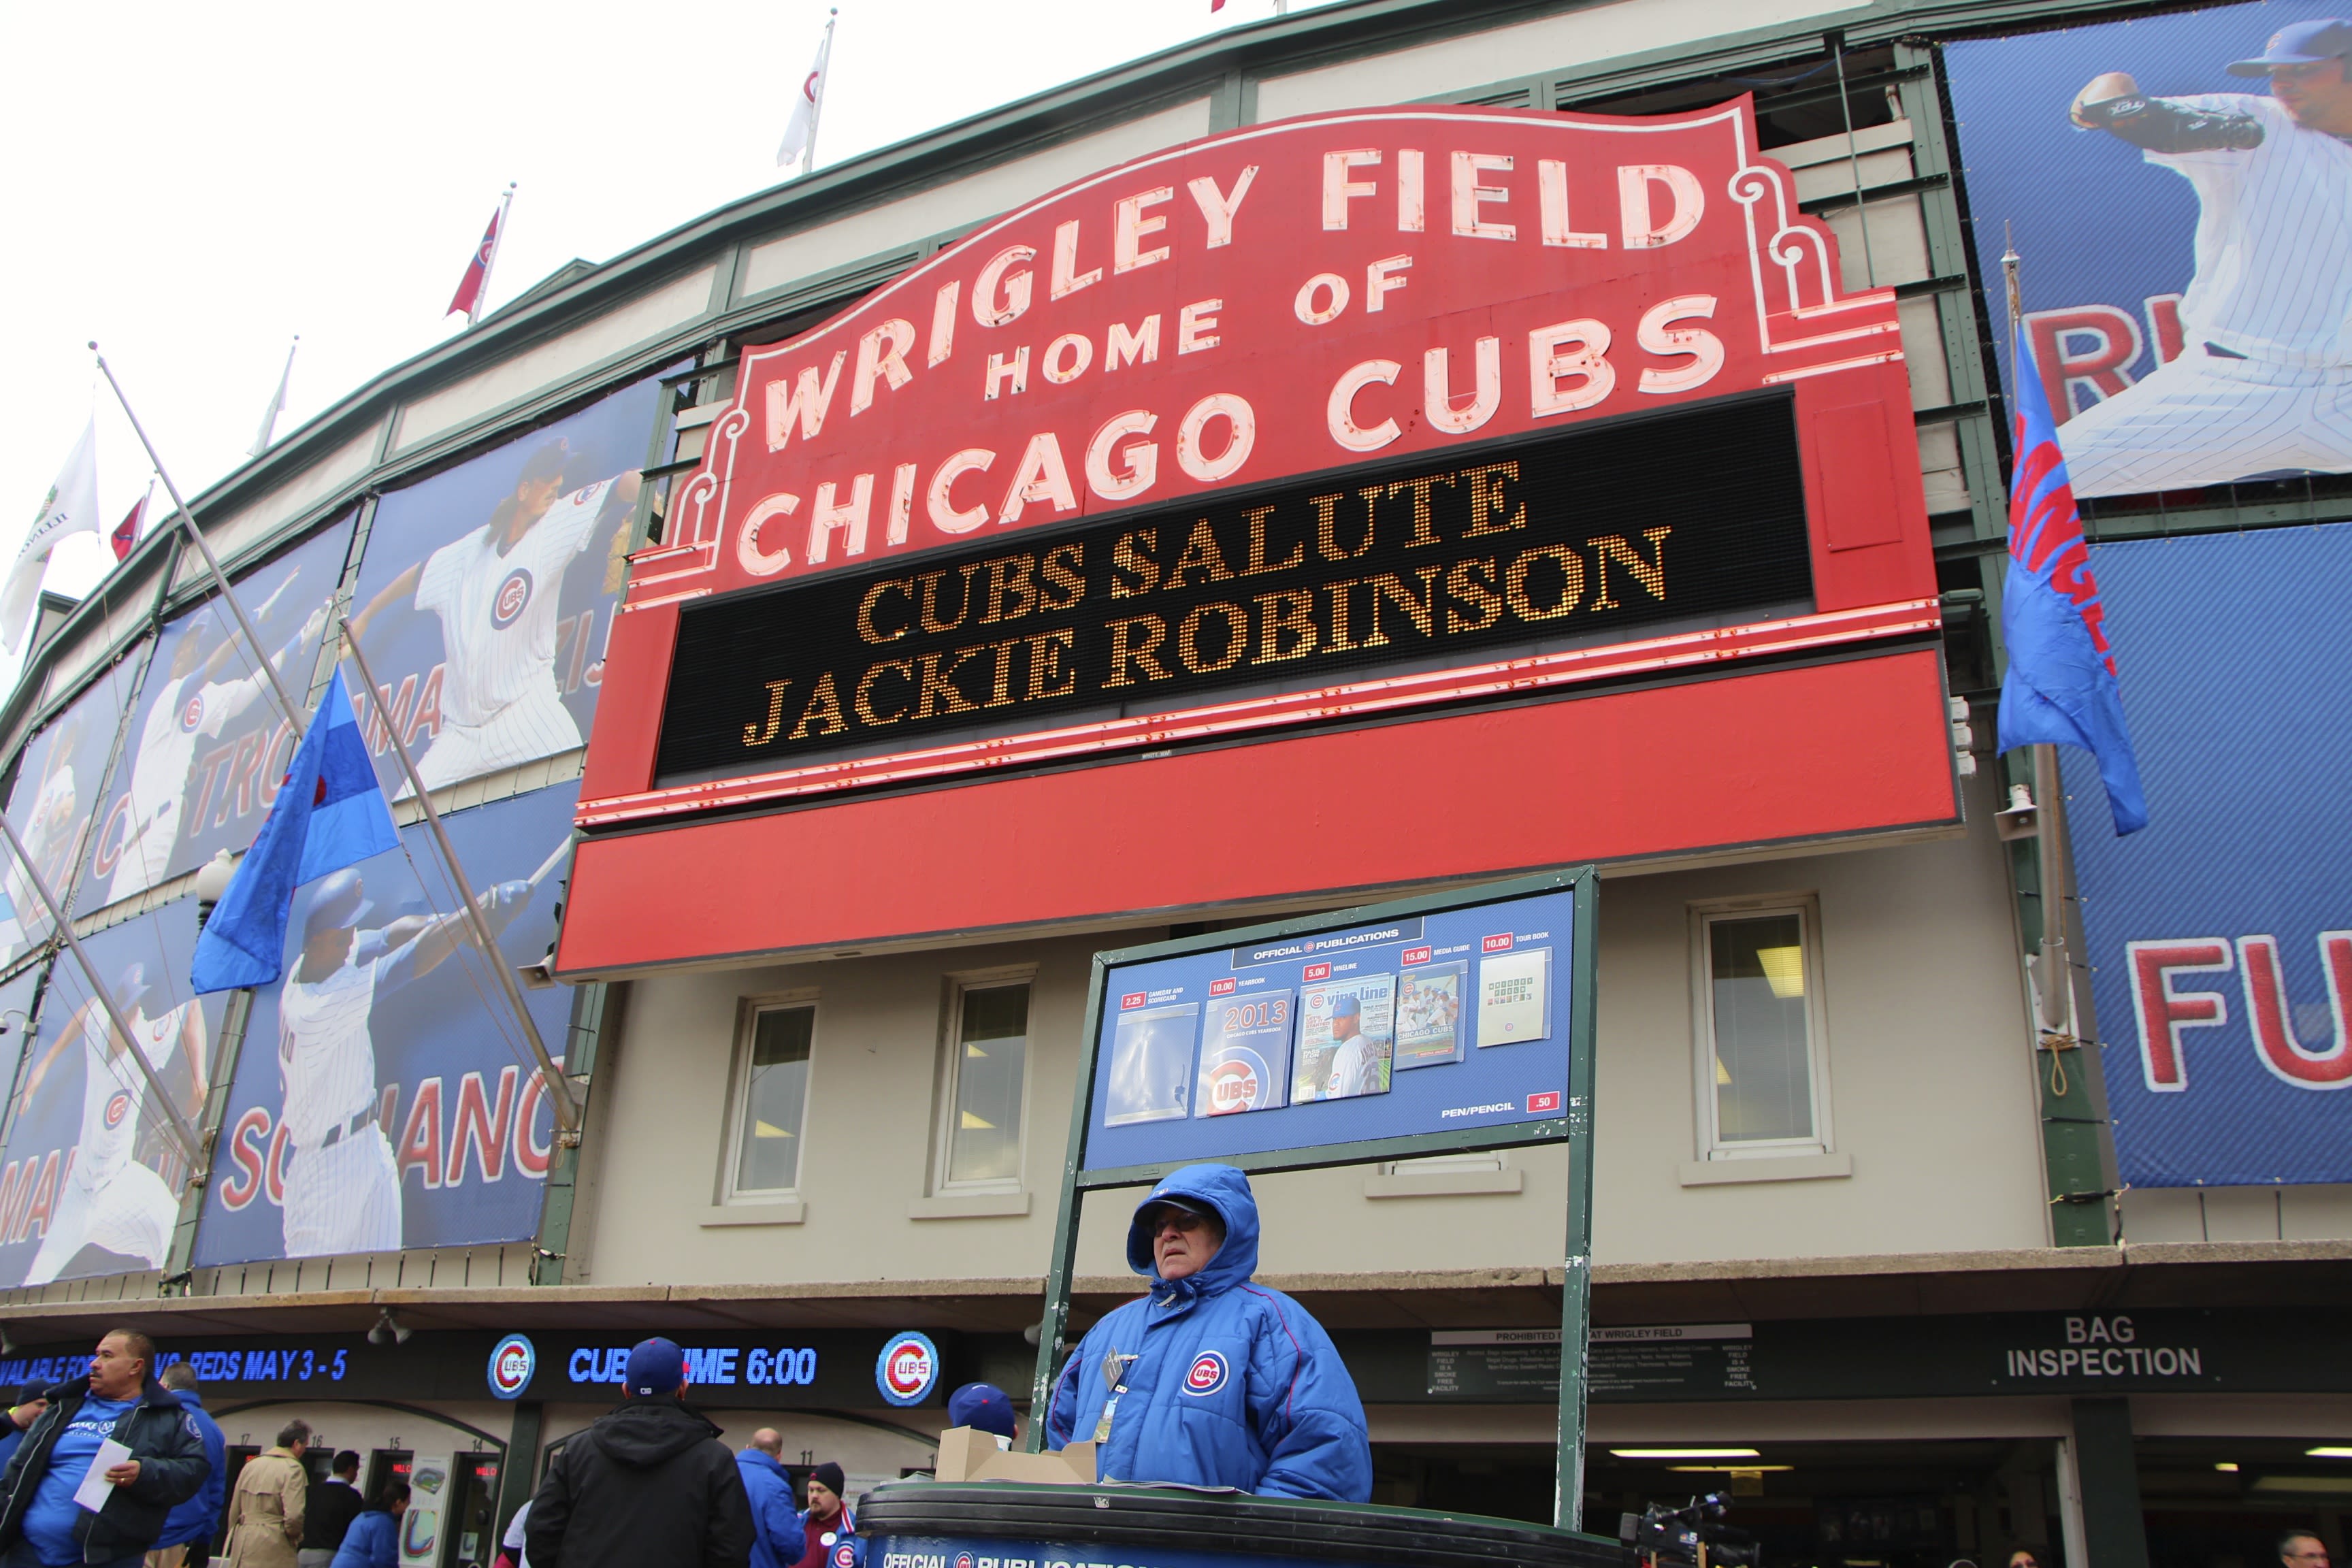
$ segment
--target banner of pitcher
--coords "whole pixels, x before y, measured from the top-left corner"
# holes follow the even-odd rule
[[[2001,257],[2011,244],[2021,258],[2022,315],[2035,372],[2042,380],[2078,497],[2146,496],[2210,486],[2352,471],[2352,421],[2340,405],[2342,374],[2352,358],[2352,162],[2341,139],[2352,127],[2352,90],[2343,79],[2342,25],[2291,0],[2256,2],[1946,45],[1944,55],[1988,310],[2005,384],[2013,387]]]
[[[215,1158],[194,1260],[201,1265],[529,1239],[537,1229],[552,1111],[494,979],[451,923],[457,901],[419,827],[404,832],[402,849],[362,865],[358,908],[312,909],[313,889],[297,896],[281,986],[256,995]],[[348,609],[390,716],[432,789],[579,750],[593,721],[635,500],[661,388],[649,377],[556,422],[381,499],[362,544]],[[210,601],[171,620],[100,675],[25,746],[5,808],[58,900],[80,916],[126,901],[252,842],[287,767],[295,740],[226,612]],[[161,1266],[177,1217],[181,1157],[152,1092],[94,1009],[76,965],[62,960],[0,985],[0,1068],[11,1091],[0,1126],[0,1288]],[[225,997],[192,998],[186,978],[196,930],[194,899],[180,899],[84,939],[164,1090],[194,1123],[214,1077]],[[577,786],[571,782],[446,817],[475,890],[521,882],[529,897],[499,908],[508,961],[533,962],[551,942]],[[333,605],[355,549],[355,515],[343,514],[235,580],[280,677],[299,695],[310,684]],[[373,970],[371,1010],[333,1038],[315,1038],[284,998],[362,967]],[[0,878],[0,963],[16,959],[52,934],[30,882],[13,863]],[[362,697],[357,705],[389,796],[407,795],[382,712]],[[542,1037],[561,1055],[572,994],[562,987],[525,993]]]

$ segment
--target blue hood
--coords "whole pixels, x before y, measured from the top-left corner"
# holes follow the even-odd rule
[[[1155,1279],[1151,1293],[1155,1298],[1214,1297],[1253,1278],[1258,1258],[1259,1213],[1245,1174],[1237,1168],[1215,1163],[1185,1166],[1160,1181],[1137,1206],[1128,1238],[1128,1259],[1133,1271]],[[1223,1219],[1225,1238],[1207,1267],[1195,1275],[1173,1283],[1157,1280],[1151,1234],[1148,1234],[1142,1219],[1146,1210],[1162,1199],[1173,1197],[1212,1208]]]

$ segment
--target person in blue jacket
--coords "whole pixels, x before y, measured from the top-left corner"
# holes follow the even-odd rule
[[[377,1502],[354,1518],[330,1568],[401,1568],[401,1521],[410,1502],[411,1488],[405,1481],[387,1480]]]
[[[193,1365],[183,1360],[164,1368],[157,1380],[177,1398],[199,1430],[210,1472],[202,1489],[193,1497],[175,1506],[166,1517],[163,1532],[151,1550],[151,1555],[183,1549],[200,1542],[209,1544],[217,1532],[226,1500],[226,1480],[225,1436],[204,1406]],[[166,1558],[176,1565],[180,1558]]]
[[[736,1460],[750,1503],[754,1532],[749,1568],[788,1568],[805,1550],[802,1514],[794,1506],[791,1478],[781,1460],[782,1436],[775,1429],[762,1427],[752,1434],[750,1446],[738,1452]]]
[[[1369,1501],[1373,1477],[1366,1421],[1356,1388],[1327,1332],[1302,1307],[1282,1293],[1253,1283],[1260,1234],[1257,1209],[1244,1173],[1226,1164],[1195,1164],[1165,1177],[1138,1206],[1127,1240],[1129,1266],[1154,1280],[1148,1296],[1116,1309],[1087,1334],[1057,1380],[1047,1415],[1047,1447],[1093,1438],[1100,1479],[1229,1488],[1255,1495]]]

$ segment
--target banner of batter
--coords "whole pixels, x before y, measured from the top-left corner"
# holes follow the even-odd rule
[[[351,622],[427,786],[434,789],[582,748],[593,720],[613,609],[624,579],[628,534],[660,396],[657,379],[647,378],[572,416],[381,500],[370,528]],[[372,706],[360,707],[386,787],[398,798],[408,791]]]
[[[39,868],[42,879],[60,902],[70,904],[77,875],[86,856],[109,763],[145,650],[134,646],[24,747],[5,812]],[[0,963],[6,963],[48,935],[50,924],[16,858],[0,847]]]
[[[1989,311],[1997,325],[2006,321],[2000,260],[2007,230],[2021,255],[2025,324],[2077,496],[2123,496],[2352,470],[2352,20],[2314,16],[2305,5],[2257,3],[1948,46],[1945,52]]]
[[[295,898],[281,983],[257,992],[228,1104],[194,1257],[199,1266],[527,1240],[536,1235],[553,1142],[553,1115],[518,1025],[461,927],[457,900],[421,825],[404,831],[402,847],[304,887]],[[508,965],[534,962],[549,950],[568,866],[575,783],[447,815],[445,823]],[[542,1039],[561,1057],[573,994],[562,986],[522,992]]]
[[[229,614],[210,602],[164,626],[143,679],[86,868],[79,913],[126,900],[201,866],[221,848],[238,854],[250,847],[292,754],[296,737],[273,703],[257,662]],[[325,621],[344,568],[352,521],[346,515],[263,567],[241,575],[235,584],[281,679],[299,700],[308,691]]]
[[[83,945],[131,1028],[130,1041],[116,1034],[75,964],[54,965],[32,1037],[0,1037],[0,1058],[16,1058],[6,1147],[0,1158],[0,1287],[39,1286],[58,1280],[160,1268],[165,1261],[188,1173],[187,1163],[131,1052],[144,1058],[184,1119],[197,1126],[208,1088],[227,996],[193,997],[185,982],[196,934],[194,900],[184,899],[83,939]],[[15,1004],[0,993],[0,1013],[13,1028],[23,1022],[5,1011]]]

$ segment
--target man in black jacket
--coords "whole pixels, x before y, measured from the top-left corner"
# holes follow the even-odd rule
[[[675,1342],[657,1337],[634,1346],[626,1363],[625,1404],[567,1443],[530,1502],[524,1552],[532,1568],[748,1568],[754,1535],[749,1500],[732,1452],[722,1442],[720,1428],[683,1405],[687,1380],[684,1353]]]
[[[47,1406],[27,1431],[0,1479],[7,1499],[0,1515],[0,1568],[59,1568],[138,1560],[161,1534],[171,1509],[198,1492],[211,1470],[200,1430],[183,1405],[152,1373],[155,1349],[146,1334],[117,1328],[100,1341],[85,1380],[68,1381],[47,1391]],[[127,1446],[131,1456],[104,1472],[113,1489],[96,1513],[79,1506],[73,1497],[106,1438]]]

